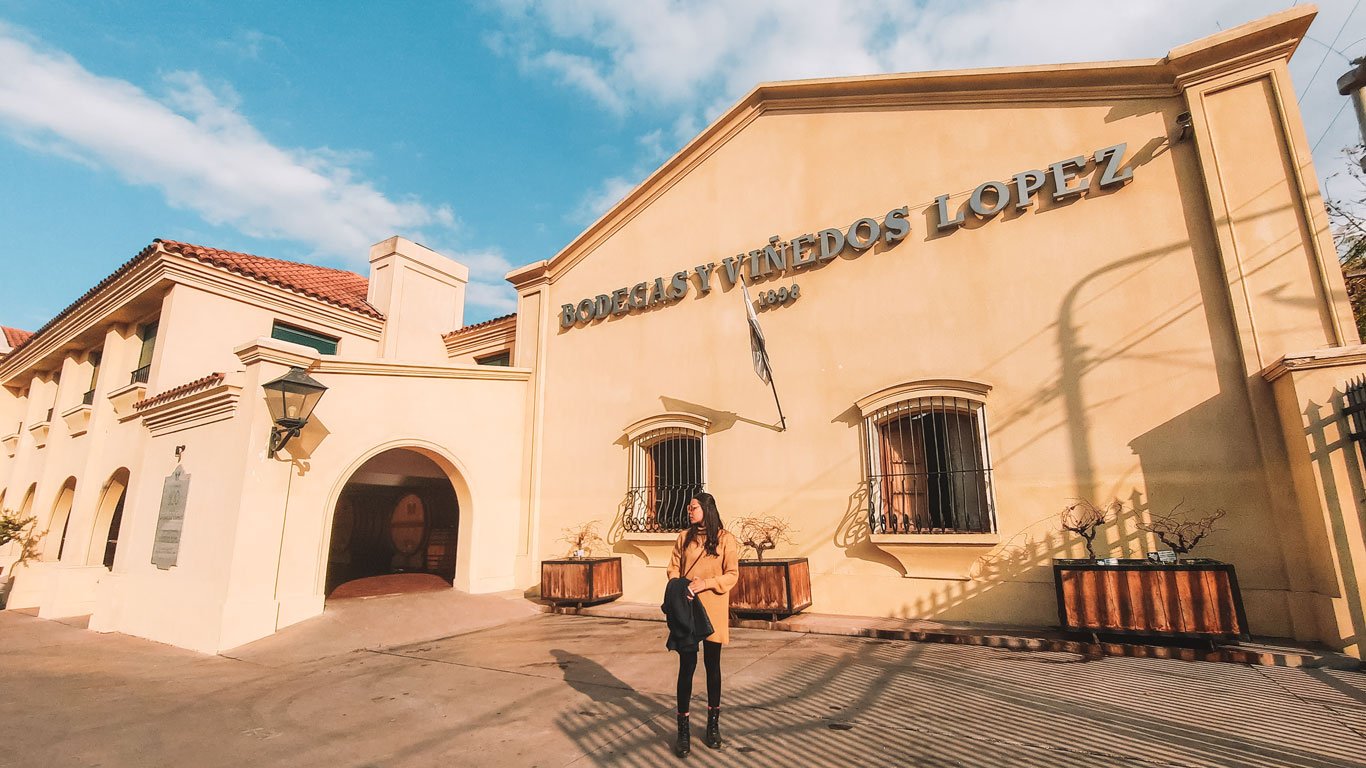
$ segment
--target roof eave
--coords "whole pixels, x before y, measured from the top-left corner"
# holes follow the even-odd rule
[[[552,257],[508,272],[506,279],[519,289],[542,278],[551,282],[630,218],[713,147],[735,133],[765,111],[776,109],[818,108],[846,101],[863,103],[881,98],[913,99],[920,104],[997,100],[1003,97],[1078,98],[1114,98],[1177,94],[1183,77],[1219,70],[1221,64],[1243,66],[1251,55],[1288,57],[1295,50],[1318,10],[1313,6],[1297,6],[1172,49],[1165,58],[877,75],[763,83],[755,87]]]

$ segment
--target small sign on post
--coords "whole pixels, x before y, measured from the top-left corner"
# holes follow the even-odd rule
[[[157,568],[165,570],[177,564],[178,552],[180,544],[189,486],[191,477],[179,466],[165,479],[153,547],[151,561]]]

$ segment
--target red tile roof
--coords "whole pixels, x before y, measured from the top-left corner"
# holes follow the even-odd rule
[[[34,333],[22,330],[8,327],[0,326],[0,330],[7,345],[12,348],[17,348],[26,342]]]
[[[283,288],[305,294],[314,298],[382,320],[384,315],[367,302],[368,278],[352,272],[222,250],[168,240],[157,240],[167,252],[181,255]]]
[[[132,407],[136,410],[143,410],[152,406],[201,390],[213,387],[225,380],[227,374],[218,372],[178,386],[154,396],[135,402]]]
[[[448,340],[478,329],[484,328],[502,322],[510,320],[516,317],[516,312],[506,315],[494,318],[472,325],[464,327],[448,333],[443,336],[443,340]]]
[[[228,251],[168,240],[156,239],[133,258],[126,262],[18,344],[14,344],[15,350],[42,334],[71,312],[146,259],[163,252],[175,254],[292,291],[377,319],[384,319],[383,314],[367,302],[368,281],[366,277],[346,271]]]

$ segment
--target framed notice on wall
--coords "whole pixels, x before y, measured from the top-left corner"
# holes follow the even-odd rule
[[[151,561],[157,568],[165,570],[177,564],[178,555],[191,476],[179,464],[172,473],[165,478],[152,553]]]

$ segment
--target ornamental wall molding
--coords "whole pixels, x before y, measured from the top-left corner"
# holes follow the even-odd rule
[[[136,405],[143,424],[154,437],[203,426],[232,418],[236,412],[243,388],[240,374],[216,374],[154,397]]]
[[[333,375],[356,375],[440,379],[527,382],[532,374],[532,369],[503,366],[465,365],[439,365],[326,358],[319,361],[310,373]]]

